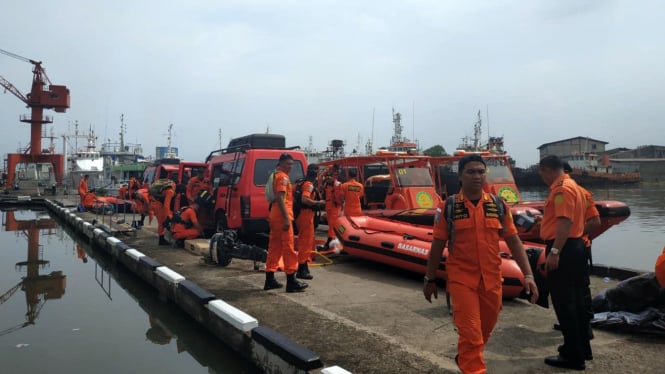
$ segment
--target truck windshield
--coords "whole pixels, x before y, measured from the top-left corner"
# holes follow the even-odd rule
[[[255,186],[264,186],[266,183],[271,172],[273,172],[276,168],[278,163],[278,159],[257,159],[255,163],[254,174],[253,178]],[[295,183],[295,181],[299,179],[304,177],[304,169],[302,164],[300,160],[294,160],[294,164],[289,176],[291,183]]]
[[[398,181],[400,186],[405,187],[433,187],[433,182],[428,168],[397,168],[396,171]]]

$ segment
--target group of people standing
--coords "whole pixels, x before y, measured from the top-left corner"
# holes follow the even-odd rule
[[[265,272],[266,276],[264,290],[269,290],[284,287],[275,278],[275,273],[280,266],[280,258],[287,277],[286,292],[302,292],[309,286],[297,279],[313,279],[308,266],[312,252],[315,248],[315,211],[324,208],[329,229],[326,247],[334,237],[334,228],[337,217],[341,215],[361,215],[361,203],[364,193],[364,187],[355,180],[356,175],[355,170],[348,170],[349,180],[344,183],[339,183],[339,169],[335,168],[325,171],[323,186],[318,186],[318,164],[308,164],[305,180],[295,186],[290,182],[289,175],[294,163],[293,157],[287,152],[280,156],[277,168],[272,179],[274,198],[270,205],[269,220],[270,233]],[[301,206],[298,217],[294,217],[293,204],[294,195],[299,196]],[[294,223],[298,231],[297,247],[294,238]]]
[[[531,303],[535,303],[539,296],[533,273],[516,229],[509,209],[501,199],[506,214],[501,222],[493,197],[483,190],[486,174],[486,165],[481,155],[464,156],[459,162],[460,192],[454,196],[454,207],[452,217],[446,217],[446,205],[450,200],[444,201],[437,209],[433,233],[433,238],[423,289],[424,297],[431,302],[431,296],[438,297],[434,278],[444,247],[448,247],[446,287],[453,303],[453,319],[458,331],[458,354],[455,359],[463,373],[486,373],[486,366],[483,357],[483,350],[497,321],[501,305],[502,278],[500,272],[499,241],[502,237],[511,250],[513,257],[525,276],[525,291]],[[540,161],[540,174],[550,191],[544,207],[540,236],[546,244],[546,276],[552,302],[564,340],[556,355],[545,358],[545,364],[566,369],[584,370],[586,360],[592,360],[590,322],[592,317],[589,284],[589,272],[590,245],[587,234],[600,223],[591,194],[578,185],[564,170],[564,162],[556,156],[547,156]]]

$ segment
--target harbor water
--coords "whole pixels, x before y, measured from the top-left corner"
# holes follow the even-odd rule
[[[644,183],[634,186],[624,186],[608,188],[588,188],[593,194],[594,200],[612,200],[624,202],[630,207],[631,215],[624,221],[618,225],[611,228],[593,241],[592,250],[594,263],[643,271],[653,271],[656,258],[661,254],[665,243],[665,184],[651,183]],[[544,188],[542,189],[522,189],[522,200],[529,201],[544,200],[549,192]]]
[[[94,251],[80,240],[74,238],[43,211],[3,211],[0,235],[0,358],[3,373],[254,373],[257,369],[238,358],[236,354],[209,333],[177,307],[159,299],[156,290],[150,287],[120,266],[110,263],[110,258],[99,251]]]

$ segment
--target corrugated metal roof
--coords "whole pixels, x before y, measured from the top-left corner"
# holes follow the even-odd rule
[[[544,147],[553,144],[565,142],[576,139],[585,139],[596,142],[606,144],[610,144],[607,142],[587,137],[577,136],[578,137],[574,137],[556,141],[543,144],[536,148],[539,150]]]

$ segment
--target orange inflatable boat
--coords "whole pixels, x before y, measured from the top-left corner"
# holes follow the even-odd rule
[[[350,255],[393,266],[422,274],[426,272],[426,267],[432,240],[432,227],[412,224],[375,216],[364,216],[348,217],[338,218],[337,224],[334,230],[346,253]],[[503,278],[503,298],[514,298],[519,296],[524,286],[524,276],[518,265],[512,258],[510,250],[505,242],[500,241],[500,254],[502,261],[501,269]],[[525,247],[531,247],[542,250],[534,254],[534,265],[544,261],[544,248],[541,244],[525,243]],[[448,253],[446,248],[436,274],[437,278],[446,279],[446,270],[445,263]]]

